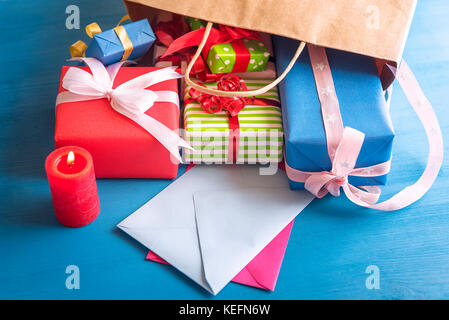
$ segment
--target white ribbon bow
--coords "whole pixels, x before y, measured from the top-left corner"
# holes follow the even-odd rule
[[[181,78],[184,77],[175,71],[176,67],[169,67],[145,74],[124,83],[113,90],[113,84],[116,76],[119,70],[126,61],[121,62],[111,65],[106,69],[101,62],[93,58],[75,58],[74,60],[82,61],[86,63],[93,74],[79,68],[71,67],[64,76],[62,85],[67,91],[61,92],[57,97],[56,105],[69,102],[85,101],[106,98],[109,100],[111,105],[114,110],[134,121],[146,130],[166,148],[179,162],[182,162],[178,148],[181,147],[193,150],[193,148],[177,134],[160,122],[144,113],[157,102],[170,102],[175,104],[179,107],[179,98],[176,92],[168,91],[153,91],[144,89],[160,82],[168,80]]]

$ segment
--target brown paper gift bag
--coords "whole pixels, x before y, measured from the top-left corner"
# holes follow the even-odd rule
[[[159,10],[167,11],[216,23],[279,35],[330,48],[366,55],[386,61],[383,72],[384,83],[387,87],[394,79],[394,69],[400,62],[415,9],[417,0],[390,0],[386,1],[372,0],[340,0],[336,1],[322,0],[123,0],[132,20],[148,18],[152,21]]]
[[[150,18],[150,23],[159,9],[208,21],[202,41],[185,72],[186,83],[201,92],[221,96],[247,97],[263,93],[274,87],[284,78],[299,56],[307,43],[369,56],[376,58],[382,70],[382,77],[390,76],[390,84],[383,79],[384,87],[389,86],[397,75],[398,80],[415,112],[424,126],[429,144],[429,153],[426,167],[423,174],[415,184],[404,189],[389,200],[372,205],[360,204],[371,208],[388,211],[401,209],[420,199],[430,188],[438,175],[443,159],[443,142],[441,130],[436,116],[430,103],[425,96],[412,72],[405,61],[400,62],[416,6],[418,0],[263,0],[123,0],[132,19]],[[206,89],[192,82],[189,78],[191,68],[203,49],[213,23],[216,23],[284,36],[293,39],[300,40],[300,45],[292,60],[283,73],[273,83],[255,91],[243,91],[235,92]]]

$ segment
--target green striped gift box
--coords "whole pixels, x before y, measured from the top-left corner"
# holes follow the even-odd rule
[[[283,155],[283,133],[281,109],[274,105],[246,105],[240,112],[238,116],[240,129],[239,146],[236,162],[241,164],[250,163],[280,163]],[[214,114],[205,113],[198,102],[185,104],[184,111],[184,138],[196,151],[184,150],[184,161],[190,163],[228,163],[229,145],[229,126],[228,113],[224,111]],[[249,90],[256,90],[272,82],[272,79],[247,79],[245,82]],[[275,88],[264,94],[255,97],[279,101],[278,90]],[[185,101],[190,98],[188,92],[190,88],[186,87],[185,92]],[[206,86],[216,88],[216,83],[205,83]]]

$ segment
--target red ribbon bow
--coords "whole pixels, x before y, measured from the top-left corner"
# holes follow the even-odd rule
[[[161,46],[169,47],[179,38],[186,33],[189,29],[182,16],[174,14],[172,21],[163,21],[158,23],[155,28],[155,34],[157,38],[157,44]],[[194,48],[185,48],[171,54],[166,53],[157,59],[160,61],[170,61],[174,65],[180,66],[182,61],[190,61],[195,52]],[[199,57],[194,66],[192,72],[192,76],[198,77],[202,80],[206,80],[206,75],[208,71],[203,59]]]
[[[191,87],[189,94],[192,100],[199,102],[204,111],[210,114],[214,114],[224,110],[228,112],[231,117],[235,117],[245,106],[249,102],[253,101],[253,98],[224,97],[222,97],[199,92],[199,91]],[[228,74],[224,75],[221,75],[217,83],[217,88],[222,91],[230,91],[234,92],[243,91],[247,91],[246,85],[243,79],[233,74]],[[205,87],[202,83],[200,85]]]

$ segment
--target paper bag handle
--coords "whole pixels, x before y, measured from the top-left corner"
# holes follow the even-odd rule
[[[210,33],[213,23],[208,22],[204,33],[203,38],[195,54],[189,63],[186,70],[185,74],[185,78],[186,84],[203,93],[219,96],[230,97],[250,97],[264,94],[279,84],[285,77],[291,69],[296,61],[299,57],[305,47],[306,43],[301,41],[295,54],[289,64],[284,71],[279,77],[269,84],[263,87],[253,91],[241,91],[237,92],[233,91],[223,91],[215,89],[209,88],[204,87],[193,82],[190,78],[190,73],[195,63],[202,51],[206,43]]]

